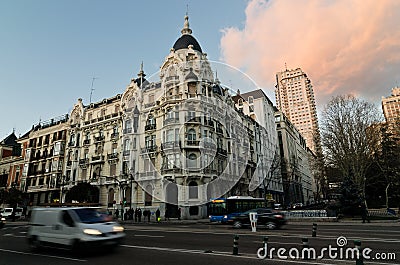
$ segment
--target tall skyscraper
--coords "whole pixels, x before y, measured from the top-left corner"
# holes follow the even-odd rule
[[[392,91],[391,96],[387,97],[382,97],[382,107],[386,122],[390,124],[395,122],[400,119],[400,88],[398,87],[394,87],[396,88],[392,88]]]
[[[315,153],[319,146],[319,129],[314,94],[310,79],[307,76],[300,68],[292,70],[285,70],[276,74],[276,91],[275,89],[276,102],[278,109],[283,112],[286,116],[296,127],[305,139],[308,147]]]

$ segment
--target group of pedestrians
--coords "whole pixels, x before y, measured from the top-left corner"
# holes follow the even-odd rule
[[[140,207],[135,209],[131,208],[128,210],[124,212],[124,209],[118,210],[120,209],[116,209],[114,215],[117,220],[121,217],[123,217],[123,220],[134,220],[134,222],[142,222],[142,215],[143,217],[143,222],[150,222],[151,220],[151,215],[155,214],[155,218],[157,222],[161,222],[160,215],[160,211],[158,208],[155,213],[154,213],[152,213],[150,209],[146,209],[142,210]]]

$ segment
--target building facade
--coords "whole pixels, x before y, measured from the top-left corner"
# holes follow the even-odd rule
[[[275,93],[277,108],[285,114],[285,115],[304,137],[307,145],[314,153],[318,151],[320,147],[320,137],[316,106],[313,89],[311,81],[303,71],[299,68],[292,70],[287,69],[276,74],[276,80]]]
[[[74,106],[70,115],[69,126],[67,134],[66,161],[63,170],[63,197],[62,202],[71,202],[74,200],[68,196],[68,192],[75,186],[80,183],[89,183],[93,186],[92,195],[88,202],[99,203],[115,208],[117,204],[123,199],[119,192],[121,188],[122,174],[121,158],[122,114],[120,105],[121,95],[117,94],[116,96],[94,103],[85,106],[80,98]]]
[[[398,87],[394,87],[396,88],[392,88],[391,96],[387,97],[382,97],[382,107],[385,119],[389,126],[394,126],[396,123],[398,127],[399,126],[400,120],[400,88]]]
[[[21,177],[23,163],[21,157],[21,147],[17,140],[18,139],[13,132],[1,141],[0,142],[0,189],[9,189],[13,187],[15,188],[19,188]]]
[[[282,203],[284,198],[283,193],[283,183],[279,165],[280,161],[277,132],[275,123],[274,110],[274,106],[270,100],[261,89],[241,94],[238,92],[233,98],[237,109],[253,119],[256,123],[256,130],[255,145],[257,157],[256,160],[258,164],[256,173],[258,177],[256,179],[260,181],[254,183],[254,187],[259,185],[261,189],[266,189],[268,198],[278,203]]]
[[[159,79],[153,82],[147,81],[142,68],[137,78],[133,79],[122,96],[121,104],[124,114],[123,127],[123,166],[134,179],[132,194],[136,207],[152,209],[159,208],[166,217],[181,217],[187,219],[205,218],[207,213],[206,204],[211,198],[234,195],[256,195],[256,191],[250,191],[249,186],[257,164],[254,145],[255,129],[255,121],[235,110],[233,100],[226,88],[222,87],[214,75],[206,55],[193,35],[186,15],[181,37],[175,43],[160,68]]]
[[[313,178],[311,173],[309,159],[311,150],[307,147],[306,142],[302,135],[299,131],[284,114],[283,112],[277,110],[275,113],[275,120],[278,134],[278,138],[281,160],[281,170],[283,181],[284,191],[285,197],[284,202],[285,206],[289,207],[296,203],[308,204],[313,202]]]
[[[29,204],[36,205],[47,203],[58,202],[60,198],[60,185],[63,171],[66,139],[66,134],[69,127],[68,120],[68,115],[64,115],[44,122],[41,122],[33,127],[28,133],[19,139],[22,149],[22,158],[24,162],[21,183],[21,190],[29,194]]]

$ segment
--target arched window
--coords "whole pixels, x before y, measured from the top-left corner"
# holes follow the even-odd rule
[[[151,206],[152,204],[152,187],[151,185],[147,185],[145,191],[145,206]]]
[[[191,181],[189,184],[189,199],[197,199],[198,197],[198,185],[195,181]]]
[[[108,192],[108,207],[113,207],[114,199],[114,189],[112,188],[110,188]]]
[[[196,131],[194,129],[190,129],[187,134],[187,140],[190,141],[195,141],[196,139]]]
[[[153,114],[149,114],[148,116],[147,123],[149,125],[154,125],[155,123],[155,119]]]
[[[188,168],[196,168],[197,166],[197,158],[196,154],[193,153],[188,156],[187,164]]]

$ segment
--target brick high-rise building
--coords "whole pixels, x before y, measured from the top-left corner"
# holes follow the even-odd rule
[[[302,135],[305,138],[307,146],[315,153],[319,147],[319,129],[314,94],[311,81],[303,71],[299,68],[292,70],[285,70],[276,74],[276,88],[275,92],[277,108],[284,113],[287,118],[292,122]]]

